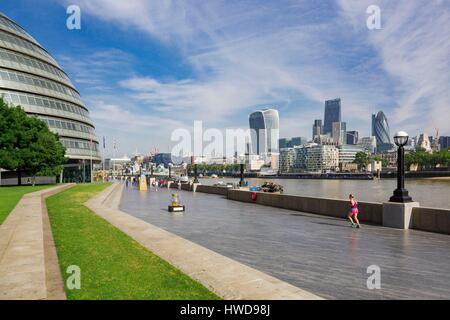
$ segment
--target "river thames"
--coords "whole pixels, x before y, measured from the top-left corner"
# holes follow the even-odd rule
[[[353,193],[358,200],[370,202],[383,202],[388,201],[393,192],[396,187],[396,179],[354,180],[337,180],[315,179],[261,179],[248,178],[249,185],[261,185],[264,181],[268,181],[283,185],[285,194],[330,198],[347,199],[349,194]],[[450,180],[440,179],[407,179],[405,185],[414,201],[419,201],[421,206],[426,207],[441,208],[450,209]],[[227,182],[238,182],[239,178],[225,178],[211,179],[200,179],[201,184],[212,185],[220,181]]]

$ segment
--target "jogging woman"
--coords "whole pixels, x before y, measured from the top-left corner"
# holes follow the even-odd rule
[[[358,203],[352,193],[349,195],[350,205],[350,209],[348,215],[348,219],[350,220],[352,228],[353,227],[360,228],[360,224],[358,218],[358,214],[359,212],[358,207]]]

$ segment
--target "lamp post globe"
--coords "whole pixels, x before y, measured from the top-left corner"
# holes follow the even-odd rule
[[[404,131],[398,131],[394,136],[394,140],[395,144],[399,147],[402,147],[406,145],[409,139],[409,134]]]
[[[405,167],[404,146],[408,143],[409,136],[406,132],[402,131],[398,131],[394,136],[394,143],[398,146],[397,165],[397,187],[394,191],[389,201],[392,202],[404,203],[408,202],[412,202],[412,198],[409,196],[408,191],[405,187],[404,183],[405,179]]]

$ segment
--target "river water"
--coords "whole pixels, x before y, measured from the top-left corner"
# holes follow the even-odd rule
[[[366,180],[336,180],[314,179],[272,179],[268,180],[260,179],[245,179],[251,184],[260,185],[265,181],[269,181],[283,185],[285,194],[330,198],[347,199],[349,194],[353,193],[358,200],[372,202],[383,202],[388,201],[393,192],[396,187],[396,179]],[[407,179],[405,185],[414,201],[418,201],[422,207],[429,207],[450,209],[450,180],[418,179]],[[211,185],[220,181],[227,182],[238,182],[240,179],[228,178],[211,179],[200,179],[201,184]]]

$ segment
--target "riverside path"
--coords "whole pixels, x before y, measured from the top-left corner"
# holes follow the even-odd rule
[[[133,188],[127,188],[123,193],[120,208],[127,213],[207,248],[325,298],[330,299],[450,299],[450,236],[413,230],[400,230],[368,225],[363,225],[363,229],[353,229],[343,220],[253,204],[233,201],[217,195],[179,191],[181,200],[186,207],[186,212],[182,214],[171,214],[167,210],[172,190],[163,189],[158,191],[140,192]],[[381,289],[368,289],[367,280],[371,275],[366,268],[376,265],[381,269]]]

